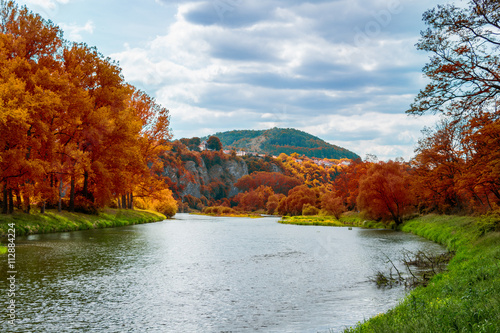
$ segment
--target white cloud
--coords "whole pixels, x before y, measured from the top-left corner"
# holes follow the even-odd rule
[[[73,23],[71,24],[60,23],[59,25],[61,29],[65,32],[65,38],[71,41],[80,42],[84,41],[85,39],[83,36],[84,32],[86,34],[92,34],[94,31],[94,23],[91,21],[87,21],[85,25],[81,26],[78,25]]]
[[[67,4],[72,0],[22,0],[19,2],[24,2],[31,9],[40,14],[44,17],[48,19],[52,19],[56,16],[59,10],[59,5],[65,5]]]
[[[171,110],[175,137],[206,135],[225,130],[240,129],[257,129],[276,126],[298,128],[352,150],[362,156],[367,153],[373,153],[384,159],[402,156],[408,159],[413,153],[414,145],[423,125],[431,125],[432,117],[408,118],[404,113],[423,83],[420,71],[427,57],[416,51],[414,46],[419,34],[417,27],[422,12],[431,2],[417,4],[410,0],[392,0],[367,3],[348,0],[311,2],[275,0],[266,2],[234,1],[235,5],[220,16],[209,1],[179,3],[175,21],[166,34],[158,36],[142,48],[128,48],[110,56],[120,62],[127,80],[154,95],[158,101]],[[358,44],[359,30],[368,37]],[[378,28],[370,33],[369,27],[379,24]],[[379,16],[388,11],[390,16]]]

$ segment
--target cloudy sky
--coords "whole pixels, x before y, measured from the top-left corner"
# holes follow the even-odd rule
[[[171,112],[171,125],[175,138],[202,136],[233,129],[265,129],[275,127],[296,128],[313,134],[329,142],[349,149],[362,156],[373,154],[384,160],[402,157],[407,160],[413,156],[413,150],[424,126],[432,126],[436,121],[436,116],[412,117],[404,114],[417,93],[427,83],[420,72],[429,55],[416,50],[415,45],[424,26],[421,21],[422,13],[445,0],[201,0],[24,0],[19,2],[59,25],[65,32],[65,38],[95,46],[105,55],[119,61],[126,80],[153,96]]]

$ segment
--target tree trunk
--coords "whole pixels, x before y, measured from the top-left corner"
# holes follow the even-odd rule
[[[133,193],[130,193],[130,196],[129,209],[132,209],[130,210],[134,209],[133,204]]]
[[[42,213],[40,214],[45,214],[45,208],[46,204],[45,201],[43,201],[41,207],[40,212]]]
[[[124,195],[122,195],[122,208],[125,209],[126,209],[127,205],[126,200],[126,196]]]
[[[71,177],[70,196],[70,200],[68,209],[70,212],[74,212],[75,208],[75,179],[73,175]]]
[[[13,192],[12,189],[9,189],[9,214],[13,214],[14,210],[13,196]]]
[[[14,191],[16,198],[16,203],[15,207],[19,209],[22,209],[22,205],[21,194],[19,189],[15,189]]]
[[[58,212],[61,212],[62,210],[62,193],[63,183],[61,178],[59,181],[59,190],[58,207]]]
[[[87,171],[85,171],[84,174],[83,192],[83,195],[85,199],[89,199],[88,194],[88,183],[89,175]]]
[[[31,210],[30,202],[30,198],[29,194],[25,194],[24,198],[25,208],[25,213],[30,214],[30,208]]]
[[[2,210],[2,214],[8,214],[8,196],[7,183],[5,180],[3,188],[3,193]]]

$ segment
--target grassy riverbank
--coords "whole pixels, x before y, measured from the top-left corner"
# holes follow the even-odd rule
[[[60,213],[55,210],[48,210],[44,215],[37,212],[31,214],[19,213],[15,213],[11,215],[0,215],[0,236],[5,236],[8,232],[9,224],[14,223],[15,227],[16,235],[38,234],[45,233],[61,232],[94,229],[130,225],[161,221],[167,219],[164,215],[153,211],[137,210],[103,209],[96,215],[87,215],[79,213],[61,212]]]
[[[396,307],[385,314],[381,314],[353,328],[346,330],[346,332],[482,332],[500,332],[500,262],[500,218],[499,214],[481,218],[431,215],[408,221],[403,227],[403,231],[413,233],[447,246],[449,250],[456,251],[456,255],[450,263],[447,272],[435,276],[427,287],[421,287],[414,290]]]
[[[372,221],[366,220],[358,213],[349,212],[344,214],[338,219],[333,216],[313,215],[315,216],[284,216],[278,223],[285,224],[303,225],[322,226],[328,226],[339,227],[352,226],[370,228],[379,228],[377,229],[391,228],[392,224],[387,225],[381,222]]]
[[[342,227],[346,225],[333,217],[327,216],[291,216],[293,217],[284,216],[278,223],[284,224],[303,225],[326,226]]]
[[[232,208],[223,206],[213,206],[209,207],[205,207],[200,213],[191,213],[193,214],[209,216],[222,217],[239,217],[258,218],[262,217],[260,213],[252,212],[244,212],[238,211]]]

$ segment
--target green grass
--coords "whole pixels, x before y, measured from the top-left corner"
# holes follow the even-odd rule
[[[113,227],[161,221],[167,219],[164,215],[153,211],[135,210],[103,209],[96,215],[87,215],[79,213],[72,213],[64,211],[60,213],[54,210],[49,210],[44,214],[36,213],[28,214],[17,212],[11,215],[0,215],[0,236],[5,236],[9,228],[9,224],[14,223],[15,227],[16,235],[38,234],[45,233],[62,232]]]
[[[469,217],[445,216],[431,215],[409,221],[402,227],[403,231],[413,233],[447,246],[449,250],[456,251],[456,255],[449,264],[448,271],[435,276],[427,287],[420,287],[412,291],[398,306],[384,314],[379,315],[346,331],[347,332],[481,332],[500,332],[500,233],[496,231],[485,231],[484,224],[484,219]]]
[[[278,223],[285,224],[303,225],[326,226],[330,226],[341,227],[346,226],[334,217],[328,216],[294,216],[290,217],[284,216]]]
[[[339,227],[352,226],[368,228],[373,228],[380,229],[391,228],[392,224],[383,223],[364,219],[361,214],[352,212],[345,213],[338,219],[333,216],[324,215],[302,216],[285,216],[278,222],[284,224],[306,225],[323,226],[330,226]]]

